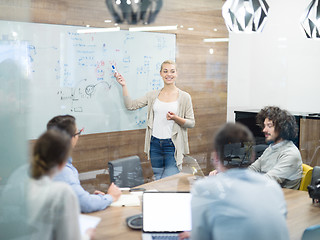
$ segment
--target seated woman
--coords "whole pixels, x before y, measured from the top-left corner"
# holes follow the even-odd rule
[[[92,229],[87,231],[86,235],[81,237],[79,226],[79,218],[80,210],[77,198],[70,186],[65,183],[52,181],[53,176],[63,169],[67,161],[71,148],[71,139],[66,133],[56,130],[50,130],[41,135],[35,144],[31,164],[31,175],[32,179],[30,181],[28,195],[29,225],[30,223],[32,230],[30,239],[47,239],[66,240],[71,239],[89,239],[93,233]]]

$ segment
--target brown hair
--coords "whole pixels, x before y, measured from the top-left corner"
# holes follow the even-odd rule
[[[60,116],[56,116],[50,120],[47,124],[47,130],[56,128],[62,131],[64,131],[70,135],[70,137],[73,137],[76,131],[76,126],[75,117],[74,117],[70,115],[58,115]]]
[[[31,164],[31,175],[33,179],[38,179],[42,176],[48,174],[54,167],[58,166],[67,161],[68,156],[70,155],[71,147],[71,138],[67,133],[60,131],[52,129],[47,131],[39,137],[35,144],[33,151],[33,156]]]
[[[225,163],[229,161],[228,156],[231,151],[231,155],[237,153],[240,158],[241,155],[241,161],[238,166],[242,166],[245,164],[249,164],[254,158],[254,147],[255,143],[253,135],[247,127],[239,123],[227,123],[221,127],[216,134],[214,140],[213,148],[216,152],[219,159],[226,167]]]
[[[165,60],[161,65],[160,73],[162,71],[164,63],[165,64],[171,64],[175,66],[175,67],[177,71],[177,66],[175,62],[171,60]]]
[[[264,122],[266,118],[267,118],[272,121],[275,128],[275,131],[279,134],[276,140],[280,139],[289,140],[294,140],[297,135],[298,127],[294,116],[289,113],[288,111],[280,109],[279,107],[273,106],[267,106],[260,110],[256,117],[257,121],[257,123],[263,130],[264,126]]]

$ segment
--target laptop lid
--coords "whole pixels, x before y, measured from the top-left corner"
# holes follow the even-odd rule
[[[186,155],[185,155],[183,159],[182,169],[181,172],[185,173],[189,173],[194,175],[194,176],[198,178],[202,178],[206,176],[204,174],[196,159],[190,156]]]
[[[143,221],[143,233],[167,233],[187,231],[191,231],[191,192],[144,192],[143,195],[142,207]]]

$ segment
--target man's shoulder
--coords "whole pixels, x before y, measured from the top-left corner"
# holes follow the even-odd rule
[[[256,184],[267,185],[275,183],[274,185],[277,186],[276,182],[267,178],[261,174],[250,170],[248,169],[231,169],[223,173],[221,173],[215,176],[212,176],[207,178],[203,180],[201,180],[195,183],[195,188],[202,189],[214,188],[218,186],[218,188],[224,186],[224,185],[229,186],[233,183],[235,183],[235,186],[238,186],[239,182],[255,183]]]
[[[72,164],[67,164],[62,170],[61,172],[57,174],[54,178],[54,181],[63,181],[69,183],[69,184],[78,178],[77,174],[73,171],[74,168]]]
[[[301,155],[299,150],[297,146],[291,141],[286,140],[281,149],[282,151],[282,153],[287,154],[300,156]]]
[[[204,179],[199,180],[194,184],[192,193],[198,195],[203,195],[201,196],[210,195],[214,195],[219,192],[223,189],[225,185],[229,185],[230,181],[236,180],[235,179],[235,177],[225,173],[220,173],[214,176],[210,176]]]
[[[72,174],[73,170],[71,169],[75,168],[71,165],[66,165],[61,171],[61,172],[57,174],[62,176],[65,175],[67,175]]]
[[[53,192],[58,192],[62,194],[73,194],[72,188],[67,183],[59,181],[53,181],[51,186],[53,189],[57,189],[58,190]]]

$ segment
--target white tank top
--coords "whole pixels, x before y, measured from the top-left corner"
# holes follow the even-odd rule
[[[164,102],[160,101],[157,97],[153,106],[154,116],[153,128],[152,135],[157,138],[162,139],[167,139],[172,137],[172,130],[174,122],[174,120],[167,120],[166,116],[168,112],[169,111],[170,111],[176,114],[178,109],[178,101],[170,102]]]

